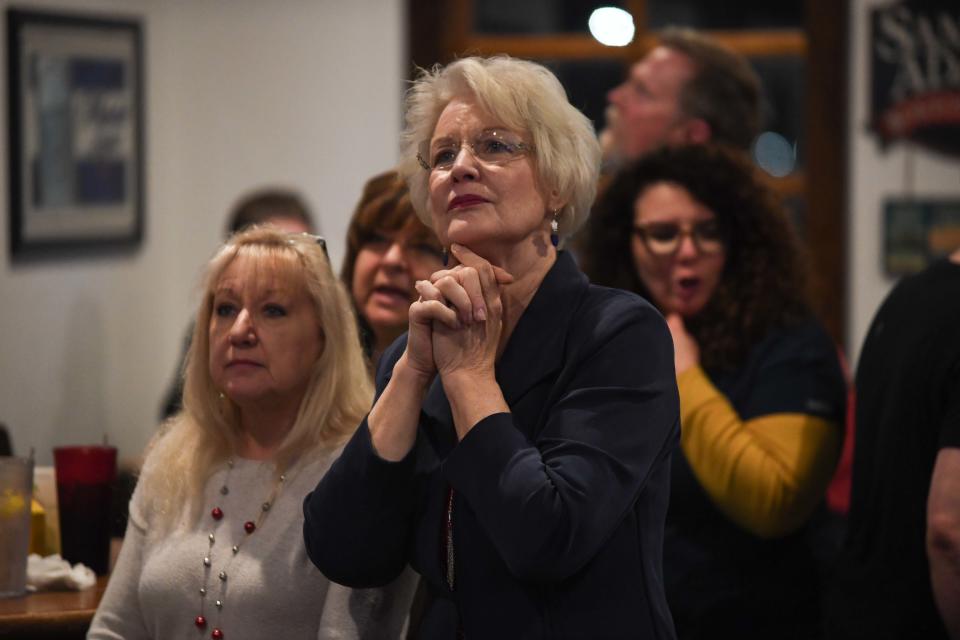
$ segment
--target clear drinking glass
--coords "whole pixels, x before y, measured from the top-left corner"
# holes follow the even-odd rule
[[[26,568],[30,537],[32,488],[33,488],[33,458],[2,456],[0,460],[0,597],[12,597],[22,595],[26,590]]]

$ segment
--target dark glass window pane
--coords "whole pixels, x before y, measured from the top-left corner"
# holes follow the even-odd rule
[[[625,72],[623,64],[619,61],[591,60],[569,61],[546,60],[540,62],[554,73],[563,85],[571,103],[592,120],[595,128],[598,132],[604,125],[604,111],[606,107],[606,95],[608,91],[622,82]]]
[[[683,26],[701,29],[756,29],[801,28],[803,23],[803,0],[782,0],[774,2],[767,0],[738,0],[734,2],[719,2],[715,0],[647,0],[647,24],[649,29],[658,29],[671,25]]]
[[[623,1],[583,0],[475,0],[472,32],[480,34],[520,34],[529,35],[563,33],[588,33],[588,19],[594,10],[601,7],[623,7]]]
[[[784,158],[775,145],[766,149],[775,155],[765,160],[756,154],[763,149],[755,145],[755,161],[774,175],[784,176],[803,165],[804,119],[804,106],[805,98],[804,85],[805,65],[802,57],[783,57],[765,57],[751,59],[751,63],[761,79],[764,95],[764,131],[771,132],[782,138],[781,144],[785,143],[792,148],[795,155],[795,167],[785,171],[769,170],[773,167],[784,167]],[[776,139],[767,135],[766,140]]]

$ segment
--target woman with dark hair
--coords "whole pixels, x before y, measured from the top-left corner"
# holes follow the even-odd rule
[[[415,213],[405,181],[394,170],[373,177],[367,182],[350,222],[347,234],[347,250],[341,269],[341,279],[350,292],[357,310],[365,349],[374,367],[383,351],[407,329],[409,305],[419,297],[414,287],[416,280],[423,280],[442,267],[442,249],[433,231],[421,222]]]
[[[807,304],[806,269],[798,240],[774,193],[761,182],[746,158],[721,149],[699,146],[662,150],[645,157],[615,178],[594,211],[586,245],[585,270],[594,282],[638,292],[655,304],[667,319],[674,340],[682,423],[681,450],[674,455],[670,506],[665,537],[664,570],[669,603],[681,638],[736,634],[742,638],[816,637],[818,626],[818,545],[810,543],[824,493],[839,454],[846,388],[834,344],[813,317]]]

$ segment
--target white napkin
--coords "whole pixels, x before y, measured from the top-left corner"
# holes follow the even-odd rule
[[[27,565],[27,587],[29,591],[48,590],[83,590],[94,586],[96,582],[96,575],[91,569],[81,563],[72,566],[58,554],[42,557],[37,554],[29,554]]]

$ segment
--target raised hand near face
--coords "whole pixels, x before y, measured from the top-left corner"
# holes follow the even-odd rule
[[[496,315],[496,329],[493,339],[493,358],[487,363],[491,371],[500,332],[502,307],[499,292],[500,286],[512,282],[514,278],[501,268],[494,266],[464,247],[455,244],[450,248],[458,265],[435,272],[428,281],[418,281],[415,286],[421,298],[410,307],[407,360],[421,374],[431,376],[439,369],[441,373],[461,368],[466,364],[468,368],[477,366],[477,335],[488,331],[487,322],[491,319],[490,310],[494,308]],[[462,335],[460,347],[455,343],[446,344],[442,355],[437,355],[436,330],[442,330],[449,336],[452,332],[465,331],[472,328],[469,341]],[[462,347],[467,346],[467,342],[471,343],[473,358],[463,361]]]
[[[436,272],[431,277],[431,285],[440,294],[457,317],[457,326],[444,322],[435,323],[433,329],[433,354],[435,363],[442,376],[457,372],[468,372],[492,375],[502,329],[502,314],[501,287],[513,281],[512,276],[461,245],[454,244],[450,249],[459,264],[449,269]]]
[[[456,310],[447,305],[442,293],[427,280],[423,280],[415,282],[415,288],[420,295],[419,299],[410,306],[408,319],[409,325],[406,350],[407,364],[417,373],[425,378],[431,378],[437,371],[433,350],[432,338],[434,323],[445,324],[451,328],[456,328],[460,324]]]

